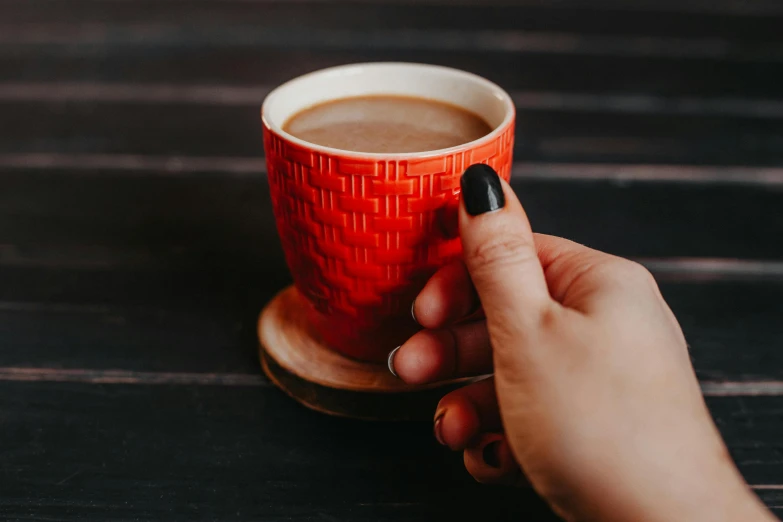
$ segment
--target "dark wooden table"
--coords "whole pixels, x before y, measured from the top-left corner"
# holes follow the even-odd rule
[[[539,0],[454,2],[429,0],[348,2],[261,0],[0,0],[0,520],[317,520],[321,521],[448,520],[549,520],[553,517],[532,493],[477,486],[464,472],[459,458],[436,446],[428,425],[369,424],[325,417],[296,406],[261,377],[256,354],[255,319],[263,304],[290,281],[274,229],[266,183],[258,109],[269,88],[302,73],[330,65],[369,60],[405,60],[458,66],[495,80],[512,93],[519,108],[514,184],[538,231],[557,234],[648,263],[686,331],[709,406],[743,474],[765,503],[783,514],[783,4],[778,0]]]

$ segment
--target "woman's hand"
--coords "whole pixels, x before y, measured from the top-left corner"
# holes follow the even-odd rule
[[[465,260],[443,268],[431,279],[412,305],[415,318],[425,328],[390,355],[390,368],[407,383],[422,383],[494,373],[493,377],[469,385],[444,397],[435,414],[435,435],[441,443],[464,454],[466,468],[478,481],[511,484],[526,480],[567,520],[638,521],[774,520],[742,481],[705,406],[681,329],[648,271],[638,264],[555,237],[534,235],[521,205],[509,187],[488,166],[472,166],[463,177],[459,223]]]

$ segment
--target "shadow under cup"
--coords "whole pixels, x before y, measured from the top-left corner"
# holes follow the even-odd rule
[[[384,363],[390,350],[399,345],[419,329],[410,315],[412,301],[434,271],[461,255],[461,243],[455,235],[461,173],[473,163],[486,163],[507,180],[510,176],[514,135],[514,106],[509,96],[495,84],[463,71],[428,65],[391,63],[348,65],[315,72],[291,81],[274,90],[265,100],[262,110],[264,142],[273,209],[281,241],[296,286],[311,306],[301,312],[307,313],[314,328],[330,348],[355,359]],[[476,141],[448,149],[415,153],[385,154],[344,151],[308,143],[281,130],[288,119],[305,108],[336,99],[371,95],[401,95],[443,101],[482,116],[494,130]]]

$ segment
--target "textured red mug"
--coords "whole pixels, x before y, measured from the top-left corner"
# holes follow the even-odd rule
[[[500,87],[476,75],[445,67],[400,63],[377,63],[341,66],[311,73],[286,83],[269,94],[262,107],[265,151],[273,209],[285,256],[297,288],[310,304],[305,312],[327,346],[352,358],[384,363],[389,352],[418,329],[410,315],[411,303],[428,278],[440,267],[461,255],[461,242],[453,236],[461,173],[473,163],[489,164],[507,181],[511,173],[515,112],[511,98]],[[343,98],[373,95],[403,95],[445,102],[481,116],[493,129],[488,135],[469,143],[446,149],[414,153],[367,153],[339,150],[306,142],[283,131],[284,124],[295,114],[314,105]]]

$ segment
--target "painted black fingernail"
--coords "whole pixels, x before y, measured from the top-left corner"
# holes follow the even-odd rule
[[[499,176],[490,166],[482,164],[474,164],[467,168],[461,178],[461,190],[467,212],[471,215],[475,216],[500,209],[505,206],[505,198]]]
[[[494,441],[487,444],[484,448],[482,453],[484,462],[488,465],[494,468],[500,468],[500,459],[499,455],[500,445],[500,441]]]
[[[414,300],[411,306],[411,314],[413,321],[417,324],[419,324],[415,314],[415,307],[416,301]]]

